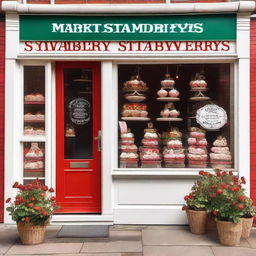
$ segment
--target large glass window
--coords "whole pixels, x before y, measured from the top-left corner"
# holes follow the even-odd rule
[[[162,168],[234,168],[234,120],[233,87],[231,83],[231,69],[230,64],[166,64],[118,65],[118,92],[119,120],[126,123],[120,123],[119,138],[119,168]],[[211,121],[215,119],[214,124],[217,128],[211,127],[205,127],[204,123],[197,115],[203,116],[199,109],[207,113],[202,117]]]
[[[24,112],[23,141],[23,180],[24,184],[30,183],[33,180],[38,177],[44,184],[45,180],[45,118],[45,66],[34,66],[24,66]]]

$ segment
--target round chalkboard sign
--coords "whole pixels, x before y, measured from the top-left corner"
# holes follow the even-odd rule
[[[203,107],[197,110],[196,116],[196,120],[204,129],[209,130],[217,130],[223,127],[227,122],[227,116],[226,111],[222,108],[214,104],[208,104]]]
[[[69,103],[69,112],[70,118],[73,123],[77,125],[83,125],[90,121],[90,109],[91,107],[90,102],[82,98],[76,98]]]

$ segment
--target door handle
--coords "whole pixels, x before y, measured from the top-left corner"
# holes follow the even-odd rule
[[[102,132],[100,129],[98,132],[98,150],[100,153],[102,148],[101,145]]]

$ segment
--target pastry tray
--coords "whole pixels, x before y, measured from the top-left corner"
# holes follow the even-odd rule
[[[25,120],[24,118],[24,123],[43,123],[46,121],[44,120]]]
[[[127,121],[148,121],[151,119],[147,117],[123,117],[120,119]]]
[[[45,104],[45,101],[25,101],[24,104],[33,105],[31,104],[36,104],[41,105]]]
[[[44,159],[44,157],[28,157],[24,156],[25,160],[32,161],[43,161]]]
[[[181,118],[167,118],[159,117],[161,118],[156,118],[157,121],[183,121],[183,119]]]
[[[205,97],[207,96],[202,97],[198,96],[200,97],[190,97],[189,100],[194,101],[201,101],[210,100],[210,97]]]
[[[180,101],[180,98],[174,97],[158,97],[157,99],[158,101],[169,102],[173,102]]]

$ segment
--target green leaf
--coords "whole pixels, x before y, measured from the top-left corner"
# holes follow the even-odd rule
[[[13,207],[7,207],[6,209],[8,212],[12,212],[13,211]]]
[[[27,214],[26,213],[23,209],[18,209],[17,208],[16,213],[19,217],[23,217]]]

